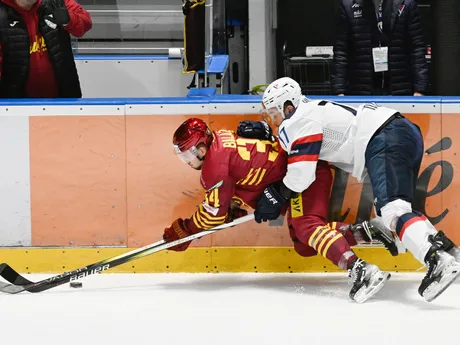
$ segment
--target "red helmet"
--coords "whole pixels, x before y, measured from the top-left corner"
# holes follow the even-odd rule
[[[208,149],[213,140],[212,131],[203,120],[196,118],[191,118],[182,123],[175,132],[173,136],[173,147],[175,148],[176,152],[184,162],[189,163],[193,157],[198,157],[197,147],[201,144],[205,144]]]

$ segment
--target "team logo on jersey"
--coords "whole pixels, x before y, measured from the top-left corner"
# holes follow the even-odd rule
[[[45,22],[51,29],[55,29],[57,28],[57,24],[56,24],[49,20],[45,18]],[[50,18],[54,18],[53,14],[50,14],[49,16]]]
[[[403,5],[401,5],[398,11],[398,16],[400,17],[402,15],[405,8],[405,7],[404,3]]]

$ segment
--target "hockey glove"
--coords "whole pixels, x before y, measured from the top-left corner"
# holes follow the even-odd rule
[[[57,25],[63,26],[67,25],[70,21],[70,16],[64,0],[48,0],[46,3],[47,14],[44,18]]]
[[[184,220],[179,218],[172,223],[170,227],[166,228],[163,235],[163,239],[169,242],[184,238],[188,236],[193,235],[186,229],[185,225]],[[168,250],[177,251],[184,251],[188,248],[191,243],[191,241],[169,248]]]
[[[262,197],[258,200],[254,214],[255,221],[258,223],[276,219],[280,216],[283,206],[287,200],[272,184],[264,190]]]
[[[271,142],[275,142],[275,139],[272,133],[272,129],[266,122],[262,121],[252,121],[246,120],[239,123],[237,130],[237,135],[246,138],[258,139],[263,140],[267,140]]]

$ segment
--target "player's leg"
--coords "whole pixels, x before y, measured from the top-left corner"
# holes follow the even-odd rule
[[[316,174],[316,179],[312,185],[297,198],[291,199],[291,206],[287,215],[291,234],[297,251],[313,255],[318,253],[329,260],[343,270],[349,270],[353,285],[349,296],[357,302],[363,302],[380,290],[391,275],[379,270],[377,266],[369,264],[358,258],[341,232],[331,228],[327,221],[328,208],[332,176],[329,166],[324,162],[318,162]],[[307,248],[312,248],[309,252]]]
[[[447,252],[453,256],[457,262],[460,262],[460,248],[456,245],[445,235],[443,231],[437,231],[428,219],[423,215],[419,212],[414,210],[413,212],[424,218],[427,226],[433,229],[436,233],[434,236],[429,238],[430,241],[437,243],[441,246],[441,249]],[[418,176],[419,172],[423,155],[421,158],[416,161],[415,169],[414,171],[416,172],[415,176]],[[414,181],[414,192],[416,189],[416,178]]]
[[[415,183],[423,154],[423,140],[418,128],[406,119],[395,119],[374,136],[369,143],[366,152],[366,165],[373,189],[377,213],[382,216],[383,224],[396,233],[403,244],[414,256],[417,260],[427,265],[427,273],[419,289],[419,293],[429,301],[433,300],[449,286],[460,274],[460,264],[456,263],[454,258],[442,248],[448,244],[438,244],[433,240],[440,236],[433,226],[429,225],[427,219],[419,213],[412,210],[412,202]]]

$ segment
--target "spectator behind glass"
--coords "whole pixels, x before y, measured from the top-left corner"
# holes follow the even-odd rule
[[[78,98],[82,97],[80,84],[72,50],[70,35],[81,37],[93,26],[89,13],[73,0],[0,0],[0,98]]]
[[[424,40],[419,12],[415,0],[341,0],[339,21],[337,27],[337,36],[334,48],[334,55],[332,73],[332,93],[338,95],[410,95],[419,96],[425,94],[429,86],[428,67],[425,55],[427,50]]]

